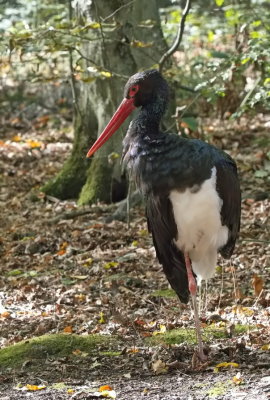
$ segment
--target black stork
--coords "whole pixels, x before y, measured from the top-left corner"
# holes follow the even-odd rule
[[[177,294],[181,302],[187,303],[191,294],[194,311],[194,317],[199,349],[199,358],[205,361],[196,300],[196,289],[201,280],[209,278],[214,274],[218,251],[225,258],[231,258],[240,226],[241,196],[236,164],[230,156],[216,147],[197,139],[184,138],[176,134],[169,134],[161,131],[160,123],[169,99],[169,88],[167,82],[156,69],[134,74],[125,85],[123,101],[102,133],[88,152],[87,157],[92,156],[113,134],[135,108],[141,108],[130,124],[123,145],[123,160],[131,171],[132,175],[145,198],[148,227],[152,235],[157,257],[171,286]]]

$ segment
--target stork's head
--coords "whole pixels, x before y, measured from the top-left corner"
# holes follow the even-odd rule
[[[146,71],[137,73],[129,78],[125,86],[124,91],[124,98],[129,99],[133,99],[133,103],[135,107],[145,106],[150,103],[157,101],[157,97],[161,96],[167,101],[169,92],[167,83],[160,73],[156,69]]]
[[[160,73],[156,70],[147,70],[149,71],[140,72],[130,77],[125,86],[124,91],[124,98],[120,105],[107,125],[101,134],[88,152],[87,157],[92,156],[119,128],[136,107],[144,107],[150,104],[155,104],[158,110],[162,108],[162,112],[168,100],[169,92],[167,83]]]

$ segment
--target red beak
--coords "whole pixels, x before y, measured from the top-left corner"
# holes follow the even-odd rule
[[[135,98],[131,98],[127,99],[125,98],[121,103],[108,124],[107,125],[104,130],[90,149],[87,154],[87,157],[91,157],[106,141],[110,138],[123,123],[134,109],[136,108],[133,103],[134,99]]]

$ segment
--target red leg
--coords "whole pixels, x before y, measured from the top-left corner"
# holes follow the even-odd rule
[[[188,253],[184,253],[186,269],[187,269],[188,281],[189,287],[189,291],[192,296],[196,296],[197,286],[196,281],[194,277],[191,265],[190,259]]]
[[[200,323],[197,305],[196,296],[197,287],[196,280],[194,277],[190,260],[188,253],[184,253],[185,261],[186,266],[187,270],[189,289],[191,295],[194,313],[194,318],[195,326],[197,337],[199,352],[199,357],[202,361],[206,361],[207,357],[205,355],[203,351],[203,344],[202,340]]]

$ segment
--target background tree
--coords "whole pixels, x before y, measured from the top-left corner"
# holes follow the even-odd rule
[[[143,8],[141,1],[98,0],[100,1],[77,1],[78,22],[82,18],[85,24],[96,29],[92,29],[91,39],[83,42],[79,52],[85,76],[84,80],[77,84],[72,80],[74,92],[75,117],[74,130],[74,143],[72,153],[57,176],[42,189],[47,193],[62,199],[79,196],[79,204],[88,204],[98,200],[109,202],[112,198],[112,182],[121,180],[121,171],[117,155],[121,153],[122,135],[115,135],[93,160],[86,160],[85,155],[88,148],[94,141],[114,112],[122,96],[123,84],[130,75],[141,69],[149,68],[157,64],[166,47],[161,28],[159,14],[156,0],[150,0],[144,3]],[[108,157],[110,153],[114,153],[114,161],[112,166]]]
[[[45,192],[60,198],[79,198],[80,205],[90,203],[98,199],[108,201],[112,199],[112,181],[121,175],[118,156],[121,151],[121,134],[115,135],[97,155],[95,160],[85,160],[85,151],[104,127],[122,96],[122,89],[127,77],[139,69],[155,66],[166,49],[166,43],[172,43],[179,25],[184,1],[178,3],[167,0],[151,0],[142,5],[140,1],[73,1],[77,11],[77,18],[73,18],[73,10],[70,2],[68,8],[66,1],[45,0],[41,3],[30,0],[15,0],[0,5],[0,10],[3,15],[0,25],[0,49],[2,57],[1,70],[3,84],[0,89],[1,110],[5,117],[22,120],[47,114],[47,120],[58,119],[58,131],[63,120],[58,113],[60,104],[67,106],[65,118],[69,122],[73,114],[75,139],[72,153],[59,174],[42,188]],[[214,0],[206,5],[201,1],[193,3],[185,28],[185,38],[170,65],[166,64],[163,72],[176,92],[179,125],[182,132],[186,127],[196,133],[200,123],[198,116],[210,115],[213,111],[224,118],[232,117],[237,118],[246,110],[269,110],[269,3],[256,0],[252,9],[249,0],[241,1]],[[183,92],[182,86],[187,86],[194,91]],[[262,12],[258,15],[256,5],[262,7]],[[108,154],[113,162],[109,165]]]

